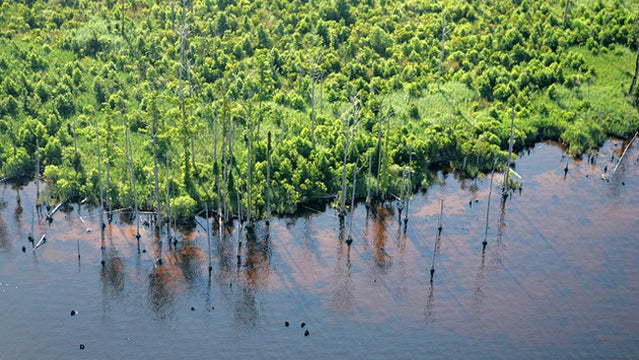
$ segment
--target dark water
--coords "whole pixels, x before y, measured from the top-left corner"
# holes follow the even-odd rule
[[[142,227],[141,250],[138,256],[134,225],[117,215],[101,239],[96,209],[75,206],[59,211],[51,225],[33,212],[35,186],[15,187],[2,184],[0,200],[0,358],[12,359],[133,358],[370,358],[374,359],[455,358],[639,358],[639,145],[635,144],[608,183],[600,179],[605,165],[609,175],[625,144],[610,140],[594,163],[569,161],[569,172],[564,175],[561,149],[542,143],[517,161],[517,172],[523,176],[523,191],[515,194],[501,207],[497,188],[502,176],[495,176],[486,251],[482,254],[489,179],[460,181],[449,175],[410,202],[406,232],[398,221],[397,203],[371,210],[368,215],[364,206],[355,207],[352,248],[346,245],[347,229],[340,232],[340,222],[332,209],[297,218],[273,220],[269,229],[262,222],[251,232],[212,233],[210,252],[212,273],[208,276],[209,252],[204,218],[194,230],[177,234],[178,245],[160,244],[150,228]],[[46,232],[48,242],[34,253],[27,238],[33,226],[36,241]],[[440,200],[445,201],[441,237],[436,245]],[[432,285],[429,275],[435,249],[435,273]]]

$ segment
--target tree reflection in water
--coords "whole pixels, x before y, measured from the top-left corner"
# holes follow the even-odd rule
[[[118,251],[115,248],[109,247],[102,250],[102,266],[100,274],[100,278],[103,284],[103,294],[109,298],[121,298],[125,289],[126,276],[124,262]]]
[[[372,235],[373,255],[376,267],[380,270],[381,273],[385,273],[392,265],[392,259],[386,250],[386,243],[388,239],[388,228],[393,217],[394,207],[386,207],[379,205],[374,205],[371,212],[374,219],[370,232],[371,237]]]
[[[237,291],[234,291],[234,301],[236,318],[241,324],[250,326],[256,324],[260,319],[260,308],[258,303],[257,296],[260,290],[266,288],[272,271],[270,266],[272,254],[269,225],[260,223],[256,223],[246,229],[245,241],[246,245],[239,250],[236,273]]]
[[[3,217],[0,217],[0,248],[4,250],[8,250],[11,245],[11,243],[8,238],[7,226]],[[5,183],[3,187],[3,195],[0,199],[0,210],[4,210],[7,206],[7,202],[4,198],[4,190],[6,190],[7,184]]]
[[[345,244],[346,230],[343,217],[340,217],[338,238],[335,268],[335,285],[332,292],[331,302],[333,308],[337,311],[345,313],[353,313],[355,309],[355,304],[350,254],[351,248]]]
[[[152,312],[157,319],[165,319],[170,317],[174,311],[174,303],[175,297],[173,289],[171,289],[172,279],[171,268],[169,264],[163,264],[154,268],[149,276],[149,283],[147,296],[147,300],[150,306]]]

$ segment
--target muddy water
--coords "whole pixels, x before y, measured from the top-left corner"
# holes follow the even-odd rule
[[[424,194],[416,195],[400,216],[396,202],[368,210],[358,205],[353,213],[352,246],[346,245],[350,216],[341,223],[332,209],[309,209],[307,215],[257,224],[254,231],[212,228],[210,246],[203,217],[195,228],[172,233],[178,242],[168,244],[165,229],[159,236],[143,223],[138,254],[135,223],[118,214],[100,235],[97,209],[75,205],[61,209],[50,223],[33,209],[35,186],[1,185],[0,210],[0,358],[166,358],[170,357],[213,358],[510,358],[638,358],[639,345],[639,145],[633,145],[614,175],[610,174],[623,149],[621,141],[609,141],[594,163],[569,160],[566,174],[560,148],[542,143],[517,160],[517,172],[523,176],[523,192],[515,192],[501,205],[497,187],[502,177],[496,174],[487,232],[487,249],[482,253],[490,179],[460,180],[446,174]],[[46,232],[47,242],[34,253],[26,237],[32,232],[37,241]],[[444,206],[441,237],[436,237],[442,199]],[[600,179],[606,165],[609,182]],[[431,284],[429,270],[434,264],[435,273]]]

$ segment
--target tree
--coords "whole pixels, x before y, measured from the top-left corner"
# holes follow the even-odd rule
[[[638,76],[639,78],[639,45],[638,43],[637,50],[637,55],[636,60],[635,71],[631,85],[628,94],[635,97],[635,101],[639,104],[639,91],[637,91],[637,87],[636,87]]]

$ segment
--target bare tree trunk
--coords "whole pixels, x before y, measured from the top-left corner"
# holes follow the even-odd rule
[[[39,146],[39,140],[36,136],[36,161],[35,176],[36,190],[35,203],[36,208],[39,208],[39,196],[40,192],[39,187],[39,179],[40,167]]]
[[[565,8],[563,14],[563,27],[565,28],[567,25],[569,8],[570,4],[570,0],[566,0],[566,3]]]
[[[247,158],[248,167],[247,186],[248,186],[247,193],[247,216],[248,226],[252,225],[251,205],[252,197],[251,195],[252,191],[252,163],[251,159],[252,145],[252,133],[253,129],[252,120],[252,111],[249,111],[248,118],[249,127],[248,131]]]
[[[631,85],[628,95],[633,96],[635,96],[635,98],[639,98],[639,94],[635,94],[636,87],[638,76],[639,78],[639,43],[637,47],[637,51],[636,66],[635,71]]]
[[[166,159],[166,177],[167,205],[167,238],[170,246],[172,240],[171,231],[171,210],[170,179],[169,156],[167,156]]]
[[[345,214],[346,189],[346,178],[347,170],[346,172],[347,159],[349,148],[349,135],[350,117],[347,117],[347,121],[345,129],[345,136],[344,153],[343,162],[342,183],[340,199],[340,210],[339,214],[342,218]]]
[[[441,50],[439,60],[438,75],[437,82],[438,90],[440,90],[441,82],[441,77],[443,69],[443,63],[445,52],[445,41],[446,33],[445,19],[444,19],[442,24],[441,35]]]
[[[156,230],[159,231],[160,227],[161,214],[160,209],[160,200],[159,193],[160,195],[159,184],[158,164],[157,147],[157,130],[155,124],[151,124],[152,130],[153,151],[154,171],[154,182],[156,210]]]
[[[379,196],[380,184],[380,177],[382,161],[382,117],[383,119],[382,112],[382,107],[383,99],[380,105],[379,110],[377,116],[379,117],[378,128],[378,140],[377,144],[378,150],[377,177],[376,196]]]
[[[99,124],[98,122],[96,129],[98,160],[98,177],[100,197],[99,200],[100,212],[99,216],[100,220],[100,230],[102,234],[104,230],[104,224],[103,220],[104,212],[103,190],[101,174],[101,155],[100,128]]]
[[[271,132],[269,131],[267,135],[267,191],[267,219],[271,220],[270,219],[271,211],[271,151],[272,147],[271,142]]]
[[[128,124],[126,126],[126,137],[127,145],[126,143],[127,153],[127,160],[129,167],[132,186],[134,198],[134,202],[136,221],[136,236],[137,241],[138,255],[140,252],[139,240],[140,238],[140,224],[139,211],[137,191],[135,177],[135,173],[133,165],[133,152],[131,140],[130,136],[130,132]]]
[[[511,113],[511,122],[509,142],[508,157],[506,164],[506,166],[504,178],[504,182],[502,190],[502,196],[504,201],[508,195],[509,185],[509,175],[512,158],[514,127],[514,106]]]
[[[108,209],[107,216],[109,223],[111,223],[112,217],[112,201],[113,203],[112,195],[111,180],[110,176],[111,158],[111,136],[112,136],[111,132],[112,130],[110,120],[107,124],[107,132],[106,155],[106,163],[107,199]]]

